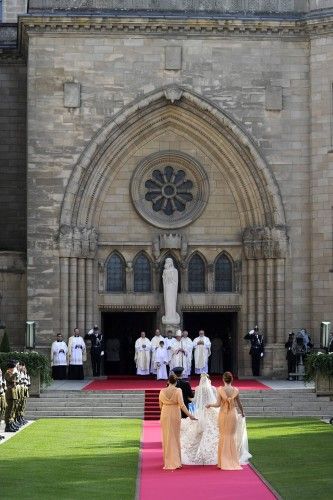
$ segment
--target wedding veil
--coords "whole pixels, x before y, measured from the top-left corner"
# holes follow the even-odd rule
[[[216,403],[216,389],[212,386],[208,374],[201,374],[199,386],[195,389],[195,396],[193,402],[195,406],[196,410],[200,410],[204,409],[207,404]]]

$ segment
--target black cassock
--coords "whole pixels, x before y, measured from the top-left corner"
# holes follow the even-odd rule
[[[184,403],[188,410],[190,399],[188,398],[192,398],[194,397],[194,393],[189,383],[188,382],[178,378],[176,386],[182,390],[183,397]],[[187,416],[182,410],[181,413],[182,418],[187,418]]]
[[[262,334],[253,333],[253,334],[249,333],[245,335],[244,339],[250,340],[251,345],[249,354],[251,355],[252,359],[252,372],[253,376],[260,376],[260,365],[261,355],[264,351],[264,343]]]

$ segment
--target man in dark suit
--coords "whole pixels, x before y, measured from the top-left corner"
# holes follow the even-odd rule
[[[183,397],[184,403],[187,409],[188,409],[190,403],[192,398],[194,397],[194,393],[189,383],[181,378],[183,373],[184,369],[183,367],[173,367],[172,372],[176,375],[177,379],[177,383],[176,386],[182,390]],[[182,419],[183,418],[187,418],[187,414],[186,416],[185,413],[181,412]]]
[[[260,334],[258,326],[256,324],[255,328],[247,333],[244,338],[246,340],[250,340],[251,345],[249,354],[251,355],[252,359],[252,372],[253,376],[260,376],[260,361],[264,354],[264,344],[263,335]]]
[[[98,377],[100,376],[100,372],[102,356],[104,356],[104,337],[99,329],[98,325],[94,325],[93,329],[89,331],[85,338],[86,339],[91,341],[91,360],[93,375]]]

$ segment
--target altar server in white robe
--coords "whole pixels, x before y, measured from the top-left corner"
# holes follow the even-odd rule
[[[164,337],[161,334],[159,329],[156,329],[154,337],[151,340],[151,368],[150,370],[152,374],[156,374],[155,361],[155,355],[157,348],[158,348],[161,341],[164,341]]]
[[[186,357],[187,365],[185,370],[183,373],[183,377],[186,378],[190,376],[191,375],[192,357],[193,348],[193,344],[192,340],[188,337],[188,331],[184,330],[182,334],[182,342],[184,347],[186,351]]]
[[[170,372],[174,367],[183,367],[185,372],[187,371],[187,354],[185,346],[183,341],[182,334],[181,330],[177,330],[174,342],[172,346],[172,354],[171,359],[169,364],[170,368]]]
[[[68,374],[68,378],[72,380],[84,380],[83,362],[87,360],[86,353],[86,346],[78,328],[74,328],[74,335],[69,338],[68,345],[68,357],[69,365]]]
[[[204,330],[199,330],[199,336],[193,340],[194,355],[195,369],[195,373],[198,374],[204,373],[208,373],[208,359],[211,353],[211,343],[208,337],[205,336]]]
[[[155,353],[155,366],[157,374],[157,380],[164,380],[168,379],[167,371],[168,357],[164,341],[160,341],[159,346],[156,350]]]
[[[57,340],[52,343],[51,348],[51,356],[52,378],[55,380],[62,380],[66,378],[67,364],[67,355],[68,349],[66,344],[63,340],[62,334],[58,333],[57,336]]]
[[[137,371],[137,375],[149,375],[151,352],[151,344],[150,340],[146,336],[145,331],[141,331],[140,338],[138,338],[135,343],[135,355],[134,359],[136,364]]]

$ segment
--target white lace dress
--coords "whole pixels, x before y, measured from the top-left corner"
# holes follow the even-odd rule
[[[182,464],[187,465],[216,465],[219,435],[218,428],[218,420],[219,408],[205,408],[206,404],[215,403],[216,399],[216,389],[212,386],[208,377],[202,377],[199,385],[195,393],[194,403],[195,409],[194,414],[198,420],[194,422],[188,418],[181,420],[181,433],[180,437],[181,443],[181,454]],[[252,456],[249,452],[248,447],[248,442],[245,418],[239,415],[236,438],[238,451],[241,465],[246,465]]]

